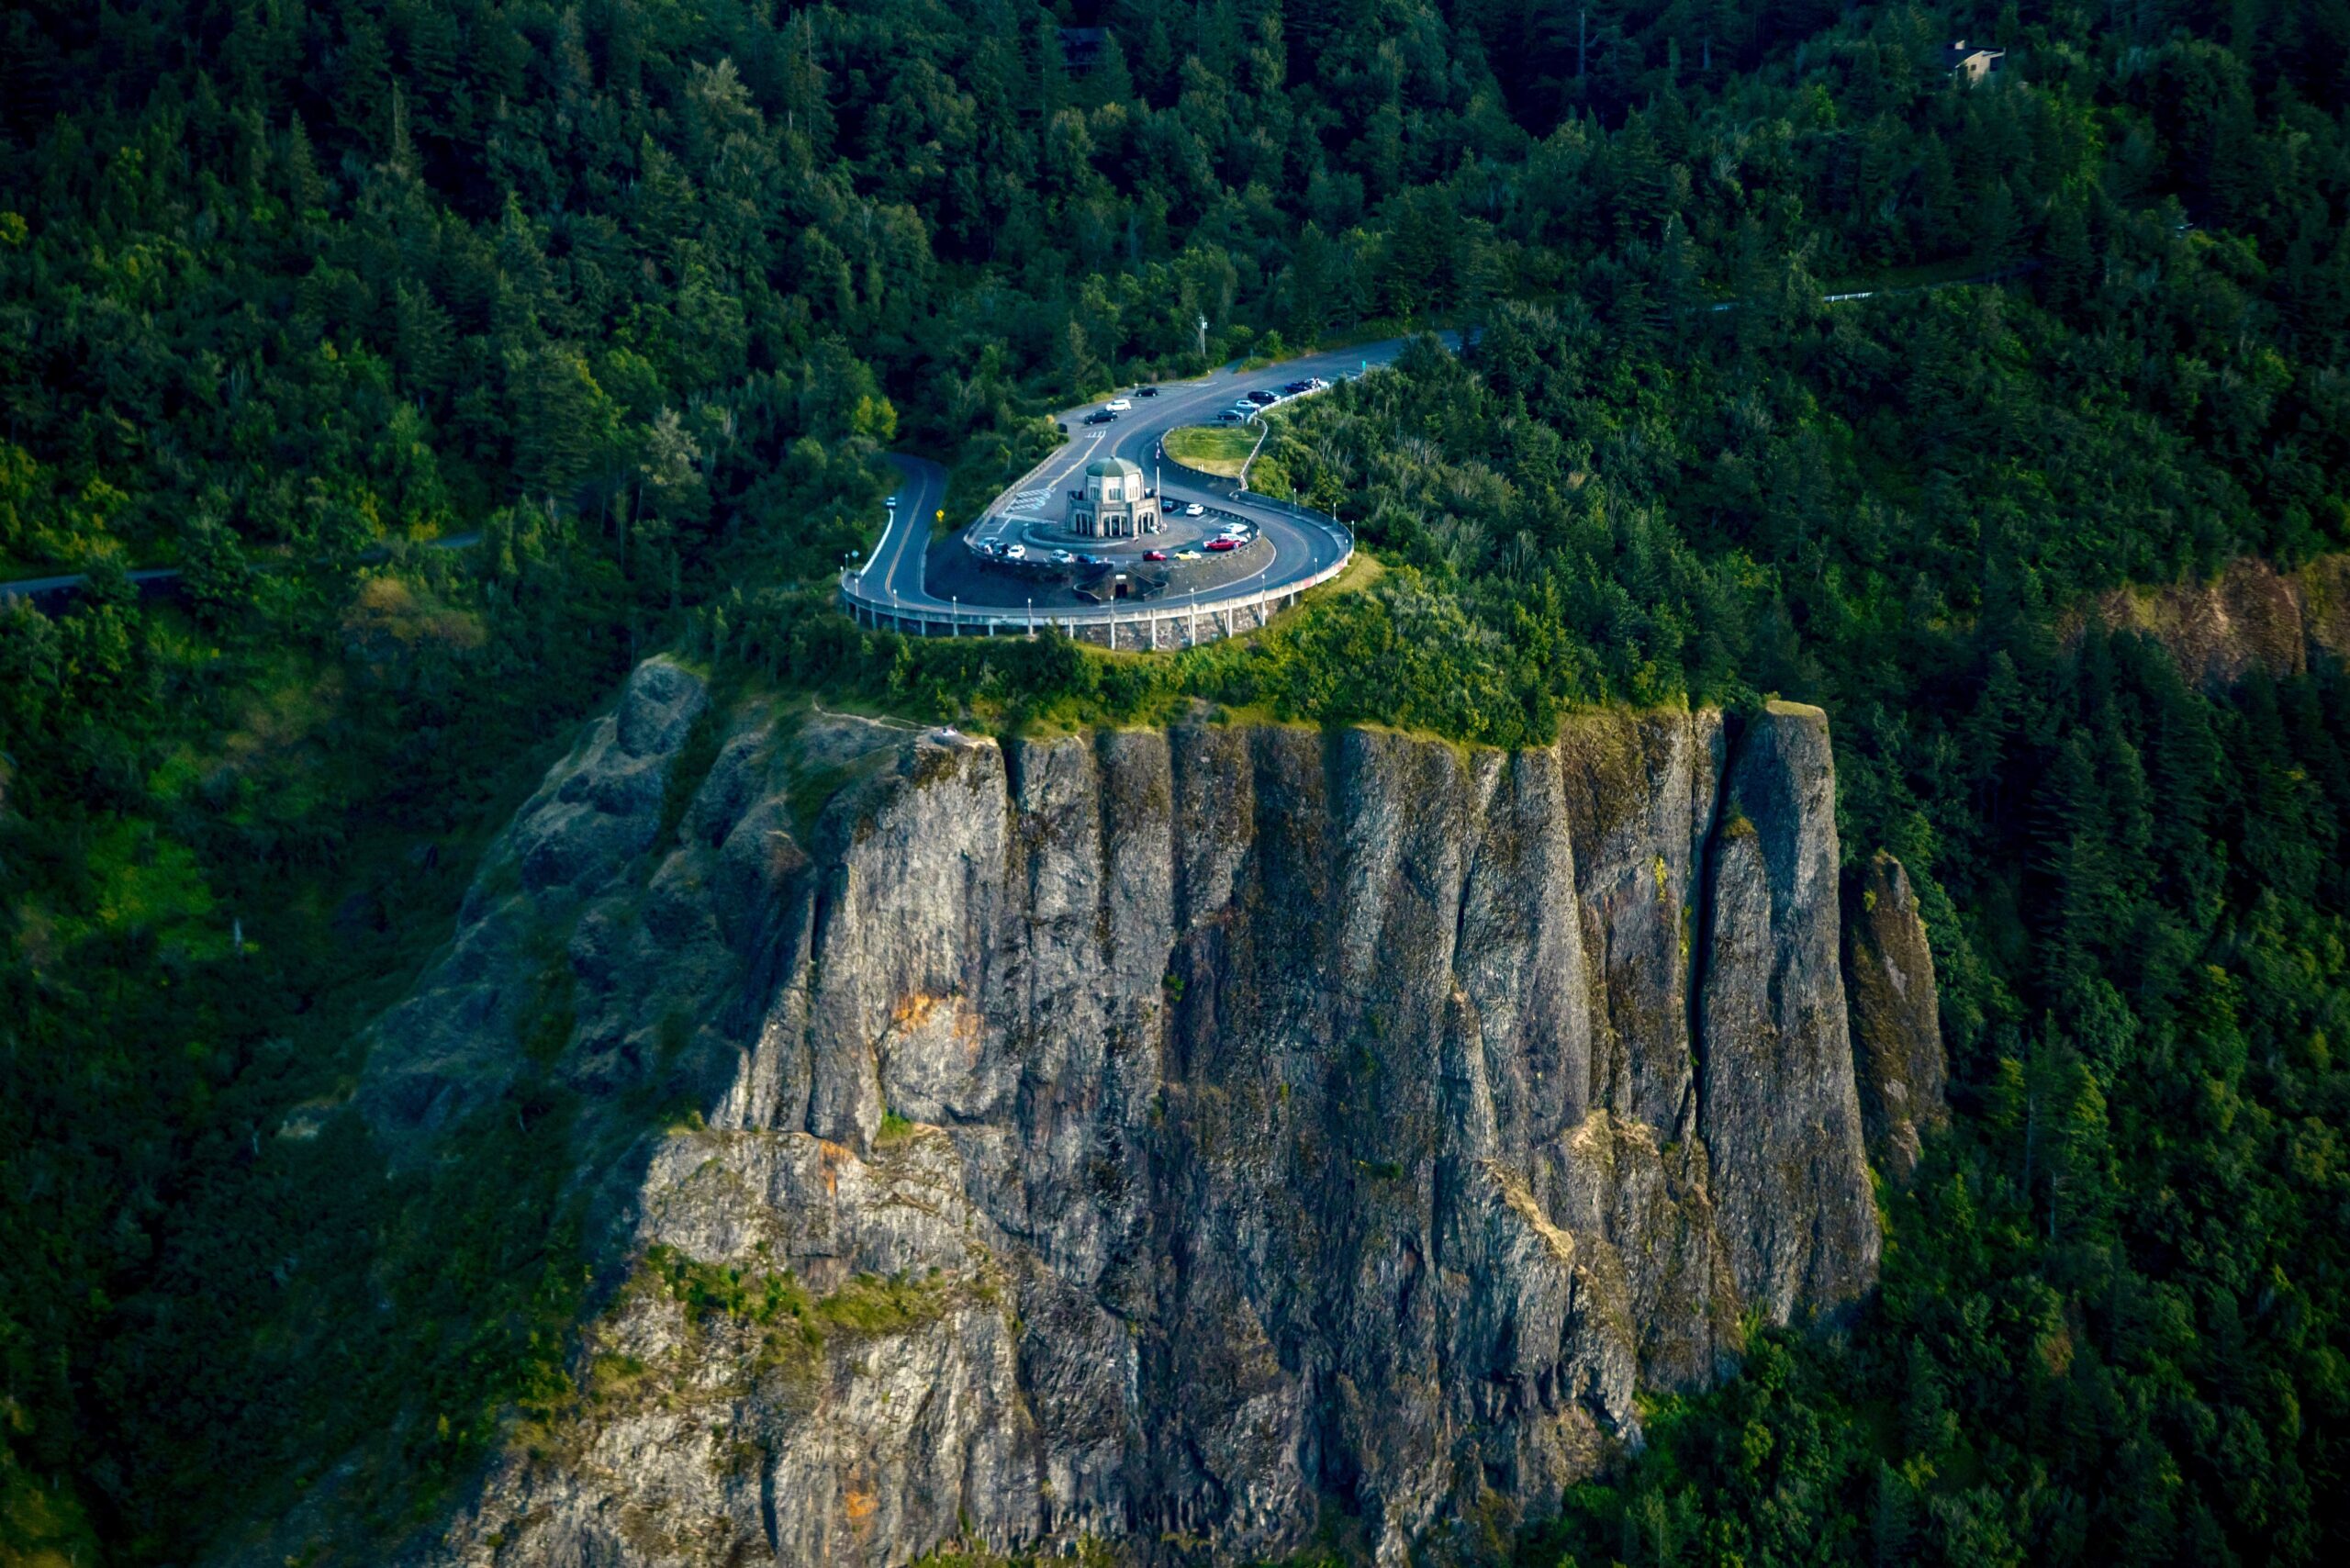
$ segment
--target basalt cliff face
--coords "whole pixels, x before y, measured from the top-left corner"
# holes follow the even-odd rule
[[[716,717],[691,674],[653,662],[520,813],[470,899],[453,952],[381,1028],[359,1106],[394,1149],[426,1158],[436,1128],[508,1092],[532,1054],[598,1105],[663,1103],[667,1129],[588,1161],[612,1288],[585,1337],[573,1406],[517,1439],[409,1560],[435,1563],[902,1563],[946,1546],[1046,1553],[1092,1540],[1125,1561],[1248,1561],[1306,1542],[1332,1506],[1360,1520],[1380,1562],[1400,1564],[1539,1512],[1639,1433],[1635,1388],[1701,1386],[1733,1364],[1743,1320],[1830,1313],[1871,1284],[1878,1247],[1842,971],[1832,759],[1818,711],[1776,704],[1737,729],[1713,712],[1583,717],[1551,748],[1507,755],[1379,734],[1212,725],[1002,743],[746,706]]]

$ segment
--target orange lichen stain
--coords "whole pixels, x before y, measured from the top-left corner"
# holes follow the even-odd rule
[[[925,1025],[937,1009],[946,1002],[946,999],[916,991],[901,998],[893,1005],[892,1024],[895,1030],[901,1033],[918,1029]]]
[[[818,1139],[820,1171],[829,1195],[837,1196],[838,1169],[841,1162],[855,1158],[846,1146],[826,1139]]]
[[[874,1494],[852,1489],[845,1493],[845,1510],[851,1524],[863,1526],[878,1510],[878,1498]]]

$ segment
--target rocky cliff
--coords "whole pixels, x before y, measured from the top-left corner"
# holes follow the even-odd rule
[[[535,1058],[607,1108],[582,1133],[582,1181],[597,1183],[611,1293],[581,1349],[578,1398],[516,1440],[410,1560],[436,1563],[901,1563],[944,1545],[1050,1551],[1097,1540],[1132,1561],[1243,1560],[1302,1543],[1331,1506],[1363,1520],[1381,1562],[1540,1510],[1640,1432],[1635,1388],[1703,1385],[1735,1357],[1742,1322],[1831,1312],[1871,1283],[1878,1251],[1842,976],[1832,762],[1823,714],[1777,703],[1737,730],[1714,712],[1582,717],[1550,749],[1507,754],[1371,733],[1208,725],[1001,743],[749,704],[716,714],[695,676],[655,661],[522,811],[473,892],[452,953],[380,1029],[359,1107],[408,1159]]]
[[[2092,620],[2110,632],[2134,632],[2152,640],[2171,655],[2186,678],[2214,692],[2237,684],[2257,668],[2279,678],[2303,672],[2322,656],[2350,657],[2350,554],[2321,555],[2286,575],[2256,557],[2239,558],[2210,582],[2190,580],[2164,587],[2116,588],[2099,596],[2075,618],[2076,630]]]
[[[1924,1135],[1946,1123],[1945,1084],[1948,1070],[1941,1027],[1934,962],[1918,904],[1906,870],[1897,859],[1881,851],[1873,857],[1859,883],[1859,907],[1847,911],[1845,952],[1861,1110],[1869,1155],[1888,1176],[1906,1178],[1918,1164]]]

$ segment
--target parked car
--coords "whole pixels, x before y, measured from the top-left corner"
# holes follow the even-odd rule
[[[1292,396],[1302,394],[1312,389],[1310,384],[1304,381],[1297,381],[1286,385],[1283,389],[1285,393]]]
[[[1198,517],[1203,515],[1205,510],[1202,504],[1194,502],[1186,505],[1183,510],[1183,515],[1187,517]]]
[[[1116,421],[1119,415],[1106,409],[1091,413],[1085,417],[1083,422],[1089,425],[1100,425]]]
[[[885,498],[885,508],[894,509],[899,503],[899,496],[893,493]]]
[[[1152,549],[1145,552],[1143,558],[1146,562],[1165,562],[1169,558],[1167,553],[1161,550]]]
[[[1015,543],[1004,549],[1003,553],[1006,558],[1015,560],[1025,559],[1027,553],[1024,544]]]
[[[1058,549],[1052,552],[1052,559],[1056,564],[1066,565],[1074,564],[1075,556],[1073,553],[1064,549]]]
[[[1259,407],[1267,407],[1280,400],[1278,394],[1266,390],[1260,389],[1246,395],[1248,401]]]
[[[1105,406],[1106,410],[1113,412],[1130,411],[1132,405],[1130,398],[1121,397],[1110,400]]]
[[[1227,409],[1218,413],[1217,420],[1221,422],[1242,422],[1248,416],[1237,410]]]
[[[1134,395],[1140,398],[1155,398],[1159,395],[1160,389],[1154,386],[1145,386],[1137,388]]]
[[[1240,547],[1240,541],[1228,536],[1222,536],[1207,542],[1205,547],[1207,551],[1219,553],[1232,551]]]
[[[1197,550],[1184,550],[1177,553],[1175,558],[1179,561],[1196,561],[1202,558],[1202,553]]]

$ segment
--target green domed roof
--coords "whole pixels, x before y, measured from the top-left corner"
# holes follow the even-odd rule
[[[1085,470],[1087,477],[1139,477],[1142,472],[1138,465],[1130,460],[1118,457],[1102,457],[1091,462]]]

